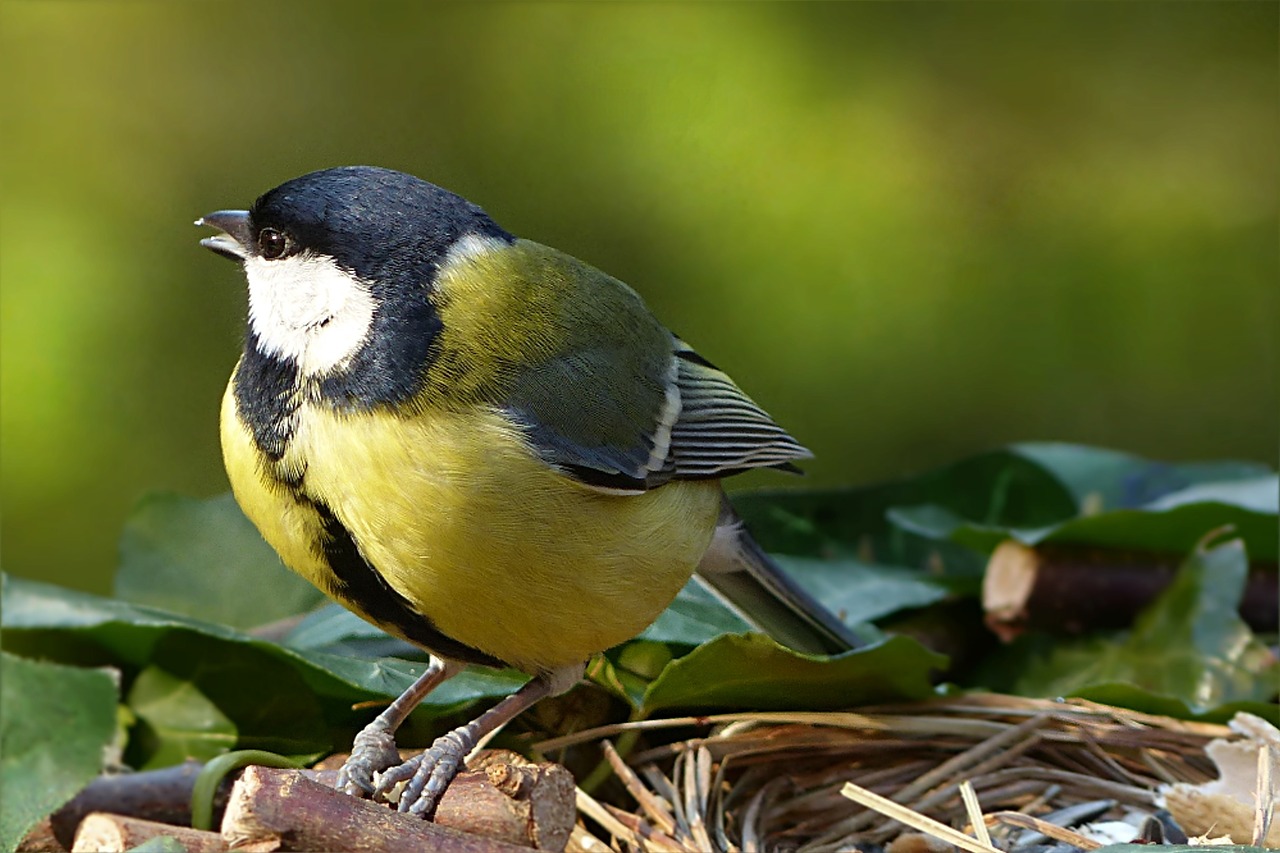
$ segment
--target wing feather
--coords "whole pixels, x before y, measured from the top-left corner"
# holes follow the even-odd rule
[[[675,477],[693,479],[720,477],[758,467],[789,467],[794,460],[809,458],[813,455],[780,427],[734,383],[729,376],[692,350],[682,341],[676,339],[677,372],[676,381],[680,394],[679,416],[671,429],[671,450]]]
[[[469,313],[457,307],[450,316],[458,327],[452,363],[469,365],[473,397],[495,406],[522,428],[531,450],[550,466],[588,486],[612,493],[640,493],[674,479],[718,478],[759,466],[793,469],[791,462],[812,456],[735,385],[730,377],[662,327],[631,288],[582,262],[543,246],[523,240],[456,257],[439,298],[449,300],[454,291],[476,290],[484,299],[453,299],[455,305],[481,304],[487,309]],[[474,365],[492,365],[489,373],[477,372]]]

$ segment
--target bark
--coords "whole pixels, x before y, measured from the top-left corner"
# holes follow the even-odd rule
[[[533,764],[506,753],[481,758],[451,783],[438,806],[434,823],[400,814],[383,805],[348,796],[297,771],[258,767],[248,767],[233,789],[222,825],[222,836],[235,850],[358,850],[370,852],[444,848],[461,853],[488,850],[563,850],[575,822],[574,784],[566,769],[552,764]]]
[[[173,837],[190,853],[225,853],[228,849],[227,844],[219,834],[113,814],[95,812],[88,815],[81,821],[71,849],[72,853],[123,853],[155,837]]]
[[[983,585],[983,605],[988,627],[1007,643],[1029,628],[1052,632],[1079,633],[1095,629],[1125,627],[1169,585],[1181,561],[1177,556],[1057,546],[1034,548],[1009,540],[997,547],[988,562]],[[1240,607],[1240,616],[1257,632],[1274,633],[1280,620],[1280,578],[1273,564],[1253,564],[1250,569]]]

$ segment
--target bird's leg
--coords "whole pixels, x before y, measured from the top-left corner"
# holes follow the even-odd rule
[[[398,728],[429,692],[441,683],[461,671],[465,666],[452,662],[447,662],[433,655],[425,672],[372,722],[356,735],[350,756],[340,770],[336,787],[352,796],[367,797],[374,793],[373,775],[401,763],[395,744],[394,734]]]
[[[438,738],[428,750],[401,765],[384,772],[378,782],[375,796],[382,797],[399,782],[409,781],[398,802],[398,811],[426,818],[430,817],[446,787],[456,774],[463,761],[483,737],[500,727],[543,698],[561,693],[572,687],[582,675],[583,667],[579,665],[539,675],[472,721]]]

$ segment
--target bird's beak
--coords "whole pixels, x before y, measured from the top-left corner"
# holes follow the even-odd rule
[[[224,233],[200,240],[200,244],[216,253],[232,260],[243,262],[248,255],[252,240],[248,211],[240,210],[221,210],[206,215],[195,221],[195,225],[217,228]]]

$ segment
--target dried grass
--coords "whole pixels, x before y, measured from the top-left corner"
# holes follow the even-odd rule
[[[817,853],[886,844],[913,832],[977,853],[1006,850],[1032,830],[1087,850],[1097,846],[1065,826],[1044,823],[1043,814],[1078,804],[1095,819],[1115,819],[1130,811],[1153,813],[1157,785],[1172,782],[1202,783],[1215,775],[1203,748],[1211,739],[1233,736],[1226,726],[1181,721],[1075,700],[1060,702],[984,694],[849,713],[747,713],[634,722],[599,728],[539,744],[541,751],[597,741],[625,793],[628,810],[580,794],[580,810],[617,850],[698,851],[802,850]],[[710,729],[708,734],[648,748],[622,758],[609,739],[634,730],[650,736],[689,726]]]

